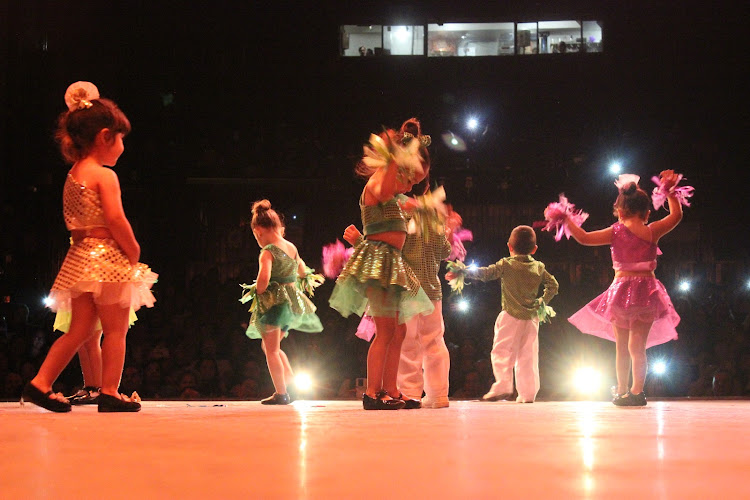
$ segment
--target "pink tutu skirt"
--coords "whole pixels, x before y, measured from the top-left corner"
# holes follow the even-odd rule
[[[570,317],[569,321],[584,333],[615,341],[613,324],[621,328],[631,328],[635,322],[652,323],[648,336],[646,347],[651,347],[679,338],[676,329],[680,319],[663,284],[654,277],[628,276],[615,279],[608,289]]]

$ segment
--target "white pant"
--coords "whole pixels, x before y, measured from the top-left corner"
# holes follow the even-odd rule
[[[528,402],[533,402],[540,387],[538,363],[538,334],[539,324],[538,319],[526,320],[518,319],[503,311],[497,317],[494,328],[495,332],[491,357],[495,381],[488,394],[493,395],[508,394],[513,392],[513,370],[515,369],[516,387],[519,401]]]
[[[411,399],[421,400],[423,389],[428,399],[448,398],[450,360],[449,353],[444,340],[444,326],[441,301],[432,301],[435,307],[432,313],[424,315],[416,315],[406,323],[406,336],[402,345],[397,382],[399,390],[407,397]]]

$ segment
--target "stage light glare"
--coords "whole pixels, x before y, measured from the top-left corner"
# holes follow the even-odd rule
[[[652,367],[652,372],[657,375],[661,375],[665,374],[667,369],[667,365],[665,361],[661,360],[654,362],[653,366]]]
[[[474,270],[478,269],[479,266],[474,262],[476,261],[472,261],[467,267],[467,270]]]
[[[472,117],[467,120],[467,128],[470,130],[474,130],[478,127],[478,123],[479,124],[477,119]]]
[[[42,301],[45,307],[50,307],[54,302],[54,300],[49,297],[44,297]]]
[[[309,374],[305,373],[298,373],[294,378],[296,388],[301,391],[307,391],[311,389],[313,384],[312,379]]]
[[[457,304],[457,307],[459,311],[464,312],[468,311],[470,305],[468,300],[466,299],[460,299]]]
[[[686,280],[684,280],[679,283],[679,290],[683,292],[687,292],[691,290],[691,285],[690,281]]]
[[[750,279],[748,279],[745,284],[745,288],[749,290],[750,290]]]
[[[621,173],[622,169],[622,164],[618,161],[616,161],[611,163],[609,168],[611,173],[616,175]]]
[[[450,141],[452,145],[457,146],[459,143],[458,139],[456,137],[452,137]]]
[[[585,394],[594,394],[601,388],[601,375],[597,370],[592,367],[582,367],[577,369],[574,375],[574,382],[576,390],[580,393]]]

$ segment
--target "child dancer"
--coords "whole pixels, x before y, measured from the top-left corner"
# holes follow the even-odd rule
[[[252,286],[242,285],[250,291],[243,296],[242,302],[253,300],[251,320],[245,334],[250,338],[262,339],[262,346],[275,390],[273,395],[260,402],[265,405],[288,405],[291,401],[287,388],[287,383],[292,381],[294,375],[287,356],[280,348],[281,339],[288,335],[288,330],[292,329],[305,332],[321,332],[323,327],[315,312],[316,308],[297,286],[297,278],[304,279],[307,275],[307,269],[294,244],[283,238],[284,227],[279,216],[268,200],[261,200],[253,203],[251,227],[256,240],[261,248],[259,259],[259,269],[256,283]]]
[[[72,163],[63,191],[63,214],[73,241],[50,293],[52,310],[71,314],[70,328],[52,346],[38,373],[24,388],[23,399],[56,413],[71,411],[70,403],[63,397],[52,393],[51,386],[79,348],[96,334],[97,319],[101,321],[104,337],[102,348],[102,385],[98,400],[98,411],[103,412],[140,411],[140,404],[118,392],[125,357],[126,339],[130,311],[139,309],[143,305],[151,307],[155,301],[150,289],[157,276],[144,264],[138,262],[140,248],[122,208],[118,176],[106,166],[114,166],[124,150],[123,139],[130,130],[130,122],[114,102],[100,98],[97,88],[89,82],[76,82],[68,88],[65,98],[69,110],[60,116],[57,135],[64,158]]]
[[[346,318],[353,312],[362,315],[367,306],[376,326],[376,334],[368,352],[367,367],[367,387],[363,397],[363,407],[367,410],[393,410],[402,408],[405,403],[398,398],[397,375],[401,348],[406,332],[406,322],[415,315],[432,312],[433,306],[411,268],[405,263],[401,250],[406,239],[407,227],[404,209],[395,197],[406,192],[427,175],[423,154],[427,146],[421,143],[419,138],[389,129],[378,135],[371,135],[370,144],[364,148],[365,155],[357,168],[357,173],[368,180],[359,201],[365,238],[358,243],[336,283],[329,303]]]
[[[502,309],[495,322],[493,346],[491,356],[495,381],[488,393],[482,397],[482,401],[496,401],[508,399],[513,394],[513,371],[515,371],[516,388],[518,393],[517,403],[533,403],[540,386],[538,363],[538,337],[539,323],[555,313],[546,305],[557,294],[558,282],[545,268],[545,264],[532,258],[537,249],[535,232],[531,227],[522,225],[514,228],[507,243],[511,255],[490,266],[473,269],[466,268],[461,271],[468,278],[475,278],[483,281],[500,280],[502,289],[501,295]],[[449,281],[458,277],[459,272],[451,271],[445,275]],[[538,297],[539,286],[544,283],[543,295]]]
[[[406,322],[406,335],[402,345],[397,378],[397,385],[405,404],[404,409],[433,408],[448,407],[450,356],[444,340],[445,330],[442,313],[442,289],[438,272],[442,261],[450,256],[452,248],[451,244],[452,234],[450,225],[447,220],[443,227],[438,227],[434,224],[427,224],[423,229],[427,234],[417,231],[408,234],[402,251],[404,259],[414,272],[434,307],[433,313],[416,315]],[[422,136],[419,122],[415,119],[410,119],[402,125],[401,132],[411,134],[427,143],[431,142],[428,136]],[[345,230],[344,238],[353,245],[357,244],[362,235],[353,224]],[[429,175],[414,188],[415,193],[427,194],[429,189]],[[429,155],[425,150],[422,157],[429,166]],[[453,218],[458,226],[460,219],[457,214]],[[426,396],[422,401],[423,390]]]
[[[677,339],[676,327],[680,320],[664,286],[654,275],[659,239],[676,227],[682,217],[682,206],[678,197],[685,188],[674,188],[682,177],[667,169],[660,174],[660,186],[653,194],[665,193],[668,201],[670,215],[648,225],[650,199],[648,194],[638,187],[638,176],[628,174],[620,176],[617,183],[619,194],[614,205],[614,213],[619,221],[606,229],[589,232],[582,229],[568,215],[563,222],[575,240],[586,246],[610,245],[615,277],[609,288],[568,319],[582,332],[616,341],[616,355],[617,388],[613,403],[618,406],[645,406],[647,402],[643,390],[647,368],[646,348]],[[632,385],[628,388],[631,359],[632,363]]]

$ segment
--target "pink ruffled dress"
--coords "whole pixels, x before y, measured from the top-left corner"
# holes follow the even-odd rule
[[[657,278],[645,276],[616,277],[607,290],[570,317],[569,321],[584,333],[615,341],[613,324],[623,328],[630,328],[635,321],[652,323],[648,337],[646,347],[652,347],[679,338],[676,329],[680,319],[664,286]],[[656,244],[639,238],[622,223],[617,223],[612,226],[613,232],[611,246],[613,268],[617,271],[653,271],[656,267],[656,259],[659,252]]]
[[[87,236],[77,241],[73,241],[51,290],[50,297],[50,309],[57,312],[55,329],[66,332],[70,326],[71,299],[85,293],[92,293],[94,302],[100,305],[118,304],[124,308],[130,308],[130,324],[135,320],[135,312],[142,306],[152,307],[155,299],[150,289],[158,277],[146,264],[138,263],[133,266],[115,240],[108,238],[98,238]],[[78,182],[68,173],[63,192],[63,214],[68,230],[88,230],[100,227],[107,227],[99,193]]]

